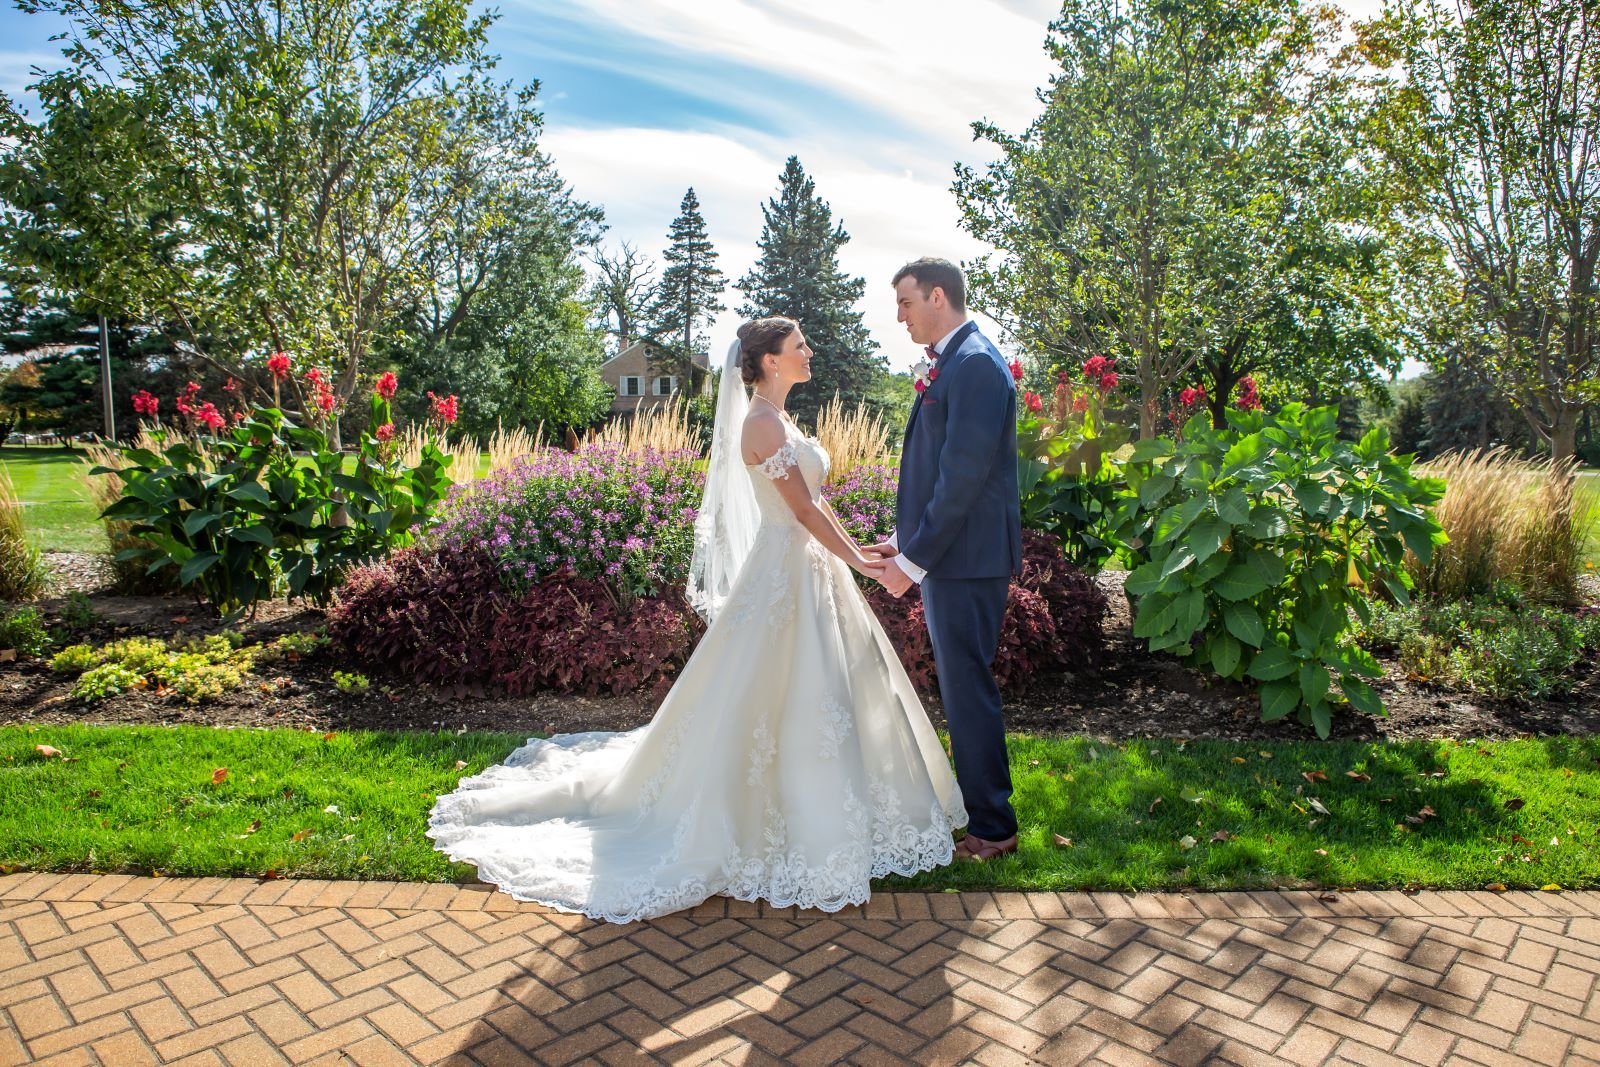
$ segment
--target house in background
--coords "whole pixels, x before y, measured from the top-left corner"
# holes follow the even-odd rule
[[[630,414],[668,401],[674,393],[685,396],[698,385],[698,390],[705,395],[713,392],[708,359],[703,353],[694,353],[692,357],[694,383],[682,381],[679,376],[659,373],[659,361],[653,371],[651,364],[653,359],[659,360],[660,349],[646,341],[639,341],[609,359],[600,368],[601,377],[614,389],[610,414]]]

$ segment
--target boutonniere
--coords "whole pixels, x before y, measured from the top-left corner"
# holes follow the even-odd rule
[[[932,383],[936,381],[939,373],[937,366],[933,365],[927,360],[923,358],[913,368],[915,390],[919,393],[924,392]]]

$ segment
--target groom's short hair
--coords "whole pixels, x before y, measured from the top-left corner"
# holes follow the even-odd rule
[[[929,296],[934,286],[942,289],[951,307],[958,312],[965,311],[965,280],[961,269],[953,263],[942,258],[924,257],[908,263],[897,272],[892,280],[891,285],[896,288],[905,277],[913,277],[924,297]]]

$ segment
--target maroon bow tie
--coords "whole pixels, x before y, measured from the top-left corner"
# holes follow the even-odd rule
[[[939,352],[931,345],[925,347],[925,351],[930,361],[936,362],[939,358]]]

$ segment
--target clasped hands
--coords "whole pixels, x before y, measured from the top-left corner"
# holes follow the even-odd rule
[[[898,598],[904,595],[913,584],[911,578],[899,565],[892,562],[891,558],[899,553],[892,544],[884,542],[868,546],[863,546],[860,550],[865,562],[854,566],[861,573],[878,582],[893,596]]]

